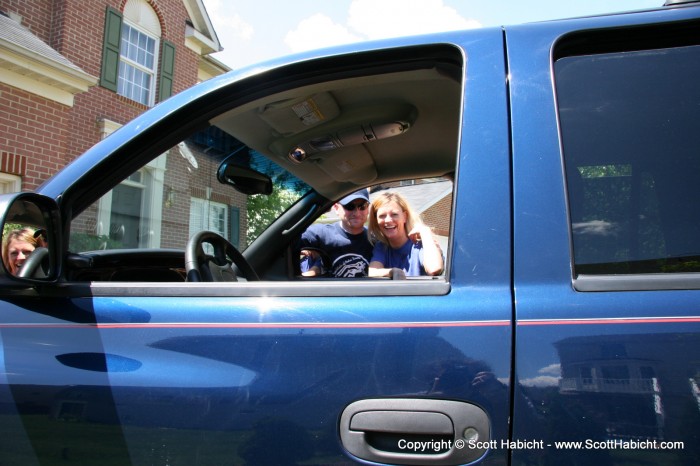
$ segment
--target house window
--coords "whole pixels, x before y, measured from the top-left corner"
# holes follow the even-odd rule
[[[21,179],[19,176],[5,173],[0,173],[0,194],[19,192],[21,189]]]
[[[146,0],[129,0],[124,7],[123,13],[108,6],[106,12],[102,64],[100,79],[100,85],[137,102],[149,106],[154,105],[156,98],[161,101],[169,97],[173,90],[175,59],[175,46],[166,40],[162,39],[160,21],[156,13]]]
[[[122,26],[118,87],[119,94],[145,105],[152,105],[154,101],[154,91],[157,43],[157,39],[139,30],[125,21]]]
[[[227,239],[229,238],[228,229],[228,205],[199,198],[192,198],[191,203],[189,228],[190,238],[193,234],[203,230],[208,230],[217,233]]]
[[[165,167],[167,163],[167,154],[163,154],[140,169],[133,173],[105,195],[97,202],[96,211],[89,210],[74,220],[74,226],[71,236],[71,247],[75,250],[99,249],[132,248],[156,248],[161,247],[163,216]],[[97,238],[86,238],[87,234]],[[94,221],[87,217],[96,216]]]
[[[206,230],[214,232],[226,239],[229,240],[228,227],[228,207],[224,204],[203,199],[191,197],[190,212],[189,237],[200,231]],[[203,244],[204,251],[208,254],[213,254],[214,250],[211,244]]]

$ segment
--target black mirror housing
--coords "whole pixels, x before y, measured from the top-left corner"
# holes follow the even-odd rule
[[[2,235],[2,265],[0,269],[4,277],[8,277],[13,280],[28,283],[47,283],[57,281],[60,274],[61,226],[58,204],[52,199],[45,196],[33,193],[16,193],[0,195],[0,220],[3,226]],[[18,261],[13,260],[10,248],[12,241],[22,241],[39,254],[35,258],[32,251],[17,269]],[[31,269],[21,269],[25,264]]]
[[[249,167],[235,163],[230,158],[222,162],[217,171],[217,177],[220,183],[232,185],[236,190],[244,194],[249,195],[261,194],[268,195],[272,193],[273,187],[272,181],[270,177]]]

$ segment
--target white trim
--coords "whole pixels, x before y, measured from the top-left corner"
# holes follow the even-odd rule
[[[111,216],[112,189],[98,200],[98,209],[96,231],[96,235],[101,236],[108,236]]]
[[[214,77],[221,75],[231,70],[231,68],[219,61],[209,56],[203,56],[199,58],[198,69],[198,81],[203,82]]]
[[[103,139],[110,135],[118,129],[122,127],[123,125],[108,119],[104,118],[99,120],[98,121],[98,128],[100,132],[101,139]]]
[[[185,45],[194,52],[200,55],[205,55],[220,51],[216,44],[209,38],[188,24],[185,30]]]
[[[163,202],[164,183],[167,160],[167,152],[148,163],[141,171],[142,177],[140,184],[124,179],[121,184],[142,188],[143,192],[139,226],[140,231],[147,232],[139,238],[138,248],[159,248],[161,244]],[[109,235],[109,227],[111,223],[112,194],[113,190],[111,190],[99,199],[98,203],[97,228],[96,235]]]
[[[72,108],[75,94],[85,92],[98,83],[98,79],[88,74],[57,62],[8,42],[0,40],[0,81],[6,84],[57,102]]]
[[[184,0],[183,2],[188,15],[192,22],[196,31],[205,39],[205,43],[214,50],[211,52],[219,52],[223,50],[210,18],[202,0]],[[188,36],[187,31],[185,36]]]
[[[162,30],[158,16],[149,3],[144,0],[128,0],[124,7],[123,14],[124,19],[130,23],[140,25],[150,35],[158,37],[162,37]]]
[[[131,22],[125,19],[123,23],[148,37],[154,40],[153,61],[153,68],[150,69],[143,65],[130,59],[124,54],[120,43],[120,71],[123,63],[143,72],[151,77],[148,101],[145,103],[134,99],[130,96],[119,94],[130,99],[150,107],[155,105],[158,80],[158,68],[160,57],[160,45],[161,41],[159,36],[155,36],[140,25]]]
[[[21,176],[5,173],[0,172],[0,194],[13,193],[21,191]]]
[[[145,185],[144,197],[141,216],[142,220],[142,229],[147,231],[147,236],[143,237],[139,239],[139,247],[152,248],[160,248],[163,217],[165,211],[163,207],[165,171],[166,171],[167,153],[165,153],[155,159],[147,164],[144,171],[145,178],[143,181]]]
[[[229,206],[223,203],[209,200],[211,188],[207,188],[207,198],[190,197],[190,211],[189,234],[191,236],[195,233],[202,230],[209,230],[219,234],[228,240],[230,236],[229,231]],[[223,224],[223,230],[214,227],[212,222],[215,218],[213,211],[219,209],[224,215]]]

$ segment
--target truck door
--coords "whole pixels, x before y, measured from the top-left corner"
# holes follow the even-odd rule
[[[308,57],[212,80],[172,98],[114,134],[42,187],[42,193],[60,199],[70,246],[59,255],[65,262],[60,284],[46,284],[17,293],[17,280],[3,289],[1,340],[4,352],[1,394],[10,426],[23,425],[19,435],[32,447],[20,457],[33,463],[99,463],[104,454],[132,464],[347,464],[349,459],[398,464],[506,463],[510,408],[512,317],[509,161],[505,66],[501,30],[484,30],[397,42],[322,58]],[[407,280],[300,278],[294,242],[311,220],[351,190],[383,184],[398,190],[404,178],[444,179],[455,188],[423,203],[429,207],[444,199],[446,273],[437,277],[412,277]],[[245,281],[214,283],[184,281],[187,239],[204,228],[224,238],[240,238],[244,258],[259,276],[239,274]],[[229,156],[275,184],[270,202],[236,192],[216,168]],[[139,227],[139,242],[124,243],[109,230],[116,210],[113,190],[138,185],[141,198],[128,212]],[[407,134],[375,141],[361,138],[348,147],[347,131],[406,119]],[[271,222],[260,229],[259,214]],[[284,208],[265,215],[271,205]]]
[[[669,464],[698,461],[698,384],[700,344],[700,280],[698,264],[700,220],[697,174],[700,170],[698,121],[700,114],[697,80],[700,46],[697,37],[697,8],[519,27],[507,32],[512,108],[514,186],[514,269],[516,302],[514,439],[537,440],[533,447],[513,450],[513,464]]]

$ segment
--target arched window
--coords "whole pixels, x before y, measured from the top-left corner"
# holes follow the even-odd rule
[[[161,34],[161,30],[157,15],[145,0],[129,0],[125,6],[121,34],[119,74],[117,93],[145,105],[152,106],[155,101],[155,92],[156,70],[158,65],[157,52]]]
[[[159,101],[169,97],[172,92],[172,80],[174,65],[174,46],[168,42],[161,39],[161,27],[157,14],[146,0],[129,0],[124,7],[123,14],[111,8],[107,9],[101,80],[101,85],[110,89],[128,98],[148,106],[154,105],[156,98],[156,85],[159,81]],[[160,63],[157,55],[160,49]]]

